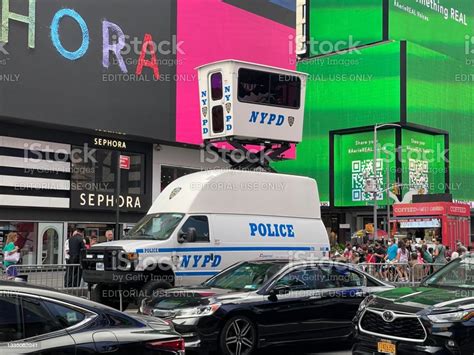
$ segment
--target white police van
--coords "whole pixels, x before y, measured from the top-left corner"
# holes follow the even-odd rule
[[[159,196],[145,217],[121,240],[96,245],[89,249],[83,260],[83,275],[86,282],[97,285],[93,291],[96,299],[106,304],[117,305],[118,295],[117,290],[122,287],[125,298],[141,298],[156,290],[177,285],[186,285],[199,283],[238,261],[265,258],[284,258],[297,259],[328,256],[329,244],[327,233],[321,219],[319,199],[316,182],[310,178],[271,173],[230,170],[215,170],[190,174],[171,183]]]
[[[92,290],[93,298],[103,303],[118,307],[119,295],[125,304],[134,299],[139,301],[159,289],[199,283],[238,261],[265,258],[279,258],[298,259],[328,256],[329,244],[327,233],[321,219],[320,204],[316,182],[309,178],[265,172],[234,170],[216,170],[194,173],[176,180],[161,193],[145,217],[121,240],[93,246],[82,258],[84,280],[90,285],[95,285]],[[239,148],[244,144],[263,142],[265,155],[274,157],[290,147],[290,143],[298,143],[302,136],[306,74],[287,70],[232,60],[214,63],[198,68],[203,140],[209,145],[217,141],[226,141]],[[260,170],[272,171],[268,164],[263,164]],[[249,169],[256,167],[251,164],[244,166]]]

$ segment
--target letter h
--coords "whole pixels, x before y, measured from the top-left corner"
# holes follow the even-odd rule
[[[9,20],[14,20],[28,24],[28,48],[35,48],[35,16],[36,0],[28,0],[29,4],[29,11],[28,15],[21,15],[16,13],[10,12],[10,0],[2,0],[2,12],[1,23],[0,38],[0,42],[8,43],[9,33]]]

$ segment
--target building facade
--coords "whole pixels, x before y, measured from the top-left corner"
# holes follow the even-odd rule
[[[56,7],[31,0],[12,6],[0,6],[2,18],[8,18],[0,34],[0,214],[0,245],[9,232],[18,232],[23,264],[54,264],[64,262],[63,245],[75,226],[84,228],[87,236],[98,236],[101,242],[106,231],[116,229],[116,194],[119,190],[120,235],[142,217],[163,188],[176,178],[203,169],[226,167],[221,161],[200,152],[201,136],[197,72],[193,68],[214,61],[232,58],[295,69],[295,55],[287,48],[294,33],[295,9],[291,2],[280,0],[262,1],[259,7],[242,0],[185,0],[102,2],[69,1]],[[0,0],[0,4],[9,3],[13,0]]]
[[[391,206],[396,199],[389,197],[391,191],[400,201],[412,188],[426,195],[449,193],[454,201],[467,203],[474,207],[474,159],[473,154],[474,96],[473,73],[474,4],[467,0],[452,4],[446,1],[384,0],[350,0],[334,1],[298,0],[297,50],[300,57],[296,68],[309,74],[308,82],[303,143],[298,146],[296,159],[274,164],[277,171],[310,176],[318,181],[326,226],[338,230],[341,236],[345,237],[373,222],[374,195],[368,192],[368,183],[375,178],[382,192],[376,196],[380,210],[378,222],[380,227],[387,228],[387,205]],[[379,130],[377,165],[374,170],[374,126],[382,124],[396,124]]]

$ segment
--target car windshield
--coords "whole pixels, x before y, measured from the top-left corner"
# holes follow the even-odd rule
[[[244,262],[218,275],[205,283],[205,286],[209,287],[245,291],[251,291],[259,289],[262,285],[270,279],[281,269],[286,265],[282,262],[280,263],[260,262]]]
[[[424,283],[424,285],[432,287],[442,287],[453,288],[474,289],[474,255],[469,255],[461,259],[456,259],[427,279]]]
[[[173,213],[166,213],[162,214],[151,214],[146,216],[141,220],[132,228],[124,239],[139,240],[149,239],[158,240],[167,240],[171,235],[184,216],[183,214]]]

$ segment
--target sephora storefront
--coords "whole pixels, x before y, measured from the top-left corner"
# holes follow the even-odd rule
[[[151,205],[152,193],[152,167],[153,147],[152,143],[134,142],[122,136],[115,137],[104,132],[80,133],[54,129],[26,129],[21,125],[1,124],[0,147],[0,242],[4,242],[6,235],[13,231],[19,234],[18,244],[21,248],[23,264],[49,263],[54,264],[63,262],[63,242],[76,226],[85,228],[86,236],[97,235],[99,242],[104,240],[105,230],[115,229],[115,193],[116,189],[118,156],[122,158],[122,169],[120,169],[120,221],[122,225],[122,231],[140,219]]]

